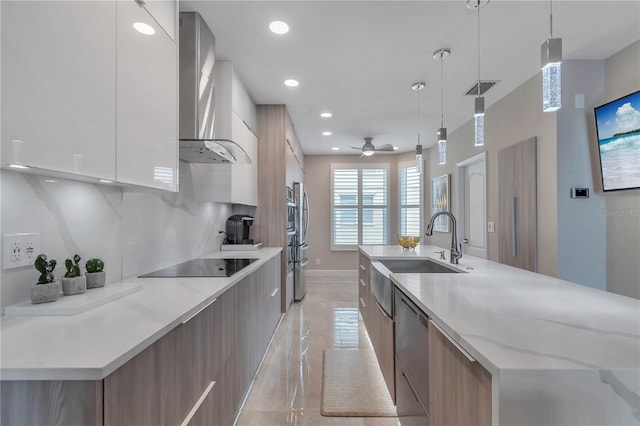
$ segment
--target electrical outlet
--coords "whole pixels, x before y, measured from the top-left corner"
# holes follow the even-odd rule
[[[40,249],[40,233],[22,233],[20,234],[5,234],[3,240],[3,266],[4,270],[33,265],[36,257],[39,253]]]
[[[494,222],[490,221],[488,224],[487,229],[489,233],[491,233],[495,232],[495,226]]]

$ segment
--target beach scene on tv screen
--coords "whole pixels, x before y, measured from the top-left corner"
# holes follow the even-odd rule
[[[640,91],[597,108],[596,113],[600,155],[602,169],[603,189],[608,190],[635,188],[640,188]]]

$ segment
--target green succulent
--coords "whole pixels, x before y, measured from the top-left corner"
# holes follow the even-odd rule
[[[100,272],[103,270],[104,266],[104,262],[99,258],[93,258],[87,261],[85,266],[88,273]]]
[[[54,281],[53,269],[54,270],[57,263],[55,259],[47,261],[47,256],[43,254],[38,255],[34,264],[35,267],[41,274],[38,280],[37,284],[48,284]]]
[[[67,272],[65,273],[65,277],[67,278],[71,278],[80,276],[80,270],[79,263],[81,259],[81,257],[77,254],[75,254],[73,258],[73,262],[70,258],[65,260],[65,265]]]

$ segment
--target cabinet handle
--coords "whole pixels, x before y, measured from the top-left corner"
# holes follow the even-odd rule
[[[474,358],[463,348],[452,338],[439,326],[432,320],[429,320],[430,325],[434,327],[453,345],[471,362],[476,362],[478,361]]]
[[[361,264],[359,265],[361,270],[366,271],[366,269],[364,265]]]
[[[366,305],[362,298],[358,299],[360,300],[360,304],[365,308],[366,308]]]
[[[365,287],[366,287],[366,283],[361,279],[359,280],[362,286]]]
[[[416,402],[421,403],[412,386],[405,374],[403,370],[402,372],[402,375],[406,382],[410,390],[416,401]]]
[[[278,293],[279,289],[280,288],[275,288],[273,292],[271,293],[271,297],[273,297]]]
[[[384,310],[377,301],[376,304],[378,308],[383,316],[383,317],[388,318],[388,316],[386,312]]]
[[[512,233],[512,256],[515,257],[517,256],[517,225],[516,221],[517,213],[516,208],[517,210],[517,197],[513,197],[512,202],[511,220],[512,230],[511,235]]]
[[[417,317],[418,315],[418,314],[414,308],[403,298],[401,296],[401,302],[403,302]]]
[[[214,299],[196,312],[190,316],[186,319],[182,321],[182,323],[183,325],[190,321],[192,319],[207,308],[214,303],[217,299],[218,298]]]
[[[196,402],[184,420],[181,424],[181,426],[187,426],[205,399],[211,391],[216,382],[215,381],[211,381],[203,393],[200,397]]]

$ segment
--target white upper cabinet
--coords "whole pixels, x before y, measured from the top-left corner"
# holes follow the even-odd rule
[[[117,181],[172,191],[178,191],[177,80],[177,44],[161,28],[154,18],[142,7],[134,1],[117,1],[117,144]]]
[[[178,11],[178,4],[176,0],[137,0],[138,3],[142,5],[173,41],[177,41],[176,36],[176,31]]]
[[[56,171],[113,180],[115,176],[116,88],[116,1],[41,1],[1,1],[2,100],[2,160],[4,164],[16,163]]]
[[[252,164],[235,164],[231,165],[231,202],[241,204],[256,206],[257,202],[257,137],[247,126],[237,113],[233,112],[232,117],[232,134],[235,142],[241,146],[252,160]]]

